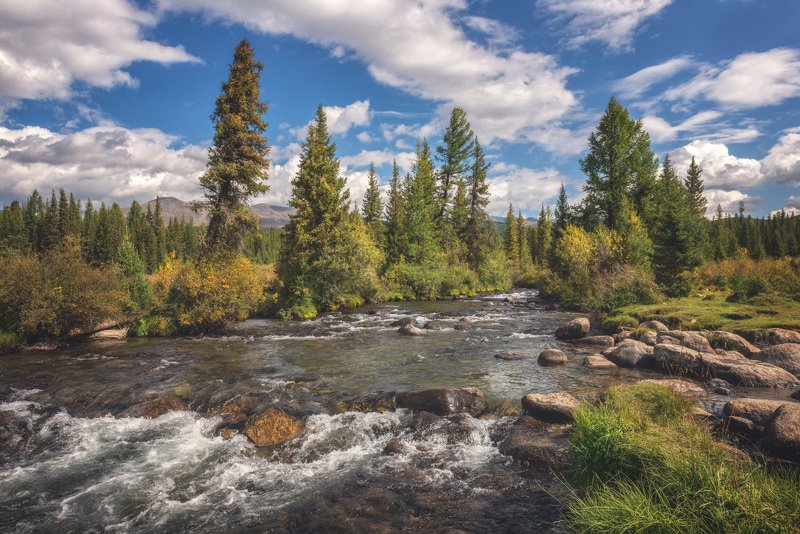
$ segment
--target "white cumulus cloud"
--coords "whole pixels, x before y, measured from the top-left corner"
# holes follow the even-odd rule
[[[800,128],[796,128],[789,131],[779,138],[778,142],[771,148],[767,155],[762,161],[764,171],[767,176],[774,179],[777,183],[800,185]]]
[[[693,155],[703,170],[702,176],[708,190],[716,189],[721,191],[730,192],[759,185],[765,180],[760,161],[755,159],[737,157],[731,154],[725,144],[702,140],[696,140],[670,153],[670,158],[681,176],[684,175]]]

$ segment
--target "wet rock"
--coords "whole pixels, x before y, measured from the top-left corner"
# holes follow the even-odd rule
[[[699,352],[713,352],[713,349],[708,340],[699,333],[690,331],[673,330],[669,331],[658,332],[657,337],[659,343],[663,343],[666,338],[671,338],[667,341],[677,341],[677,344]]]
[[[796,376],[800,376],[800,343],[784,343],[770,346],[759,352],[753,355],[753,358],[772,364],[788,371]]]
[[[800,389],[796,389],[791,395],[792,398],[798,400],[800,400]]]
[[[538,364],[542,366],[555,366],[567,364],[568,358],[564,352],[557,349],[546,349],[540,353],[537,360]]]
[[[719,331],[709,331],[701,333],[708,341],[711,346],[715,349],[720,348],[739,352],[746,356],[750,356],[761,351],[759,349],[744,338],[736,334],[730,332],[717,330]]]
[[[415,337],[422,336],[426,333],[424,331],[413,324],[409,323],[400,327],[397,332],[402,335]]]
[[[770,345],[789,343],[800,343],[800,332],[792,330],[777,328],[773,328],[767,330],[759,335],[757,336],[766,343]]]
[[[529,394],[524,396],[521,401],[523,411],[535,418],[545,422],[558,423],[565,423],[572,422],[574,410],[580,406],[580,402],[572,395],[565,393],[553,393],[551,394]]]
[[[32,430],[28,422],[23,418],[19,418],[14,411],[0,411],[0,460],[7,459],[15,456],[23,451],[32,434]]]
[[[405,408],[417,411],[425,411],[440,415],[447,415],[464,412],[474,415],[479,415],[486,410],[486,404],[482,390],[475,388],[447,388],[445,389],[432,389],[420,391],[398,391],[395,395],[395,403],[398,408]]]
[[[416,317],[412,316],[404,317],[392,322],[390,325],[392,326],[399,327],[410,325],[416,325]]]
[[[239,430],[235,428],[227,427],[221,427],[217,429],[217,434],[224,439],[229,440],[239,434]]]
[[[639,341],[632,339],[628,339],[623,341],[605,354],[606,358],[617,365],[621,367],[631,368],[644,365],[642,359],[652,354],[653,348]],[[650,363],[648,358],[646,362]]]
[[[595,370],[612,370],[617,368],[618,366],[603,356],[598,354],[594,354],[596,355],[591,355],[584,358],[582,365],[588,369]]]
[[[374,393],[354,399],[348,406],[348,411],[367,413],[370,412],[384,413],[394,409],[394,392],[389,393]]]
[[[658,343],[657,332],[652,330],[647,330],[643,331],[640,331],[635,334],[634,338],[639,341],[649,346],[654,346]]]
[[[130,407],[121,412],[120,417],[141,417],[149,419],[159,417],[169,412],[176,411],[184,411],[188,409],[187,405],[179,399],[171,395],[161,395],[154,399],[143,402]]]
[[[385,446],[382,452],[385,455],[394,455],[401,454],[404,448],[401,440],[397,438],[392,438]]]
[[[127,338],[127,328],[120,328],[118,329],[113,329],[101,330],[92,334],[89,338],[92,341],[100,341],[119,340],[123,340]]]
[[[465,319],[467,318],[462,318],[459,322],[454,325],[454,329],[458,331],[467,331],[471,330],[472,326],[468,320]]]
[[[58,341],[44,341],[25,346],[23,349],[25,351],[52,351],[67,348],[68,344]]]
[[[590,323],[588,318],[576,318],[558,327],[555,333],[555,336],[560,339],[578,339],[588,335],[590,328]]]
[[[614,346],[614,338],[610,336],[602,335],[598,336],[589,336],[569,341],[576,345],[589,347],[595,349],[603,349]]]
[[[775,457],[800,463],[800,404],[793,403],[784,405],[777,409],[773,417],[766,425],[763,444],[765,452]]]
[[[676,393],[685,397],[692,398],[703,397],[707,396],[707,391],[702,387],[689,381],[680,379],[647,379],[639,381],[639,383],[652,384],[663,386],[670,389]]]
[[[449,328],[449,326],[446,322],[438,320],[431,320],[426,323],[423,328],[426,330],[438,331],[443,330]]]
[[[731,395],[730,387],[732,385],[725,380],[715,378],[708,380],[708,384],[714,393],[721,395]]]
[[[643,322],[638,326],[644,328],[658,332],[665,332],[669,330],[668,326],[661,322],[656,320],[651,320]]]
[[[565,425],[545,425],[540,422],[524,416],[511,428],[507,436],[500,444],[499,449],[500,453],[511,457],[518,462],[532,469],[558,473],[562,473],[569,467],[571,458],[569,443],[569,427]]]
[[[720,422],[721,426],[730,433],[750,439],[755,439],[761,436],[764,430],[762,426],[757,425],[749,419],[738,416],[728,416]]]
[[[254,395],[239,395],[228,400],[221,405],[209,409],[203,416],[209,418],[222,414],[235,414],[252,413],[265,399]]]
[[[511,352],[502,351],[495,354],[494,357],[498,359],[509,361],[516,361],[530,359],[533,357],[528,354],[526,354]]]
[[[305,425],[302,421],[276,408],[270,408],[265,411],[250,418],[244,428],[244,433],[256,446],[261,447],[272,445],[292,439],[302,432]]]
[[[787,403],[786,401],[746,398],[737,398],[726,403],[723,408],[723,414],[726,416],[736,416],[748,419],[757,425],[762,426],[766,425],[778,408]]]

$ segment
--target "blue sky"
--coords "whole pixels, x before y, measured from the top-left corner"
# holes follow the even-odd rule
[[[492,213],[503,214],[509,203],[534,217],[542,203],[552,204],[562,181],[572,201],[580,200],[585,179],[578,168],[587,140],[612,94],[649,130],[658,157],[668,153],[681,171],[693,155],[702,165],[710,204],[732,211],[743,200],[749,213],[760,216],[782,208],[800,210],[800,2],[728,0],[435,0],[416,2],[405,0],[162,0],[131,2],[124,0],[8,0],[0,4],[0,203],[24,197],[33,189],[65,188],[81,196],[124,204],[161,195],[195,199],[213,129],[209,118],[237,42],[247,37],[264,66],[261,97],[269,103],[267,135],[273,147],[269,194],[257,200],[286,205],[299,158],[299,144],[318,103],[324,105],[353,198],[360,200],[366,185],[366,167],[374,161],[385,184],[393,158],[407,170],[418,135],[438,144],[452,106],[464,107],[491,163]]]

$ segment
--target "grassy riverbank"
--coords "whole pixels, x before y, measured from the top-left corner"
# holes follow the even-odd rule
[[[669,299],[655,304],[622,306],[609,314],[608,324],[634,325],[653,319],[661,321],[672,327],[696,330],[705,329],[713,330],[719,329],[742,333],[753,332],[776,327],[800,329],[800,301],[776,298],[756,303],[732,302],[728,300],[729,292],[710,292],[686,297]]]
[[[647,384],[611,387],[603,403],[597,406],[585,405],[575,413],[576,429],[571,441],[574,458],[573,480],[577,497],[569,503],[568,522],[578,532],[782,532],[797,531],[800,520],[800,481],[795,473],[759,466],[712,436],[707,426],[694,420],[690,414],[691,404],[665,387]]]

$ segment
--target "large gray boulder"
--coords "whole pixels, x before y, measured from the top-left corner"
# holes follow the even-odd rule
[[[395,395],[395,405],[399,408],[405,408],[417,411],[424,411],[439,415],[449,415],[459,413],[468,413],[475,416],[484,412],[486,408],[483,392],[476,388],[443,388],[418,391],[398,391]]]
[[[588,318],[576,318],[558,327],[555,333],[555,336],[560,339],[569,340],[582,338],[588,335],[590,328],[590,323]]]
[[[669,341],[675,340],[680,345],[699,352],[713,352],[713,348],[709,343],[707,339],[697,332],[676,330],[669,331],[662,331],[657,333],[658,341],[661,344],[667,337]]]
[[[615,364],[621,367],[631,368],[644,365],[642,361],[653,353],[653,348],[639,341],[632,339],[625,339],[611,350],[604,353],[606,358]]]
[[[792,330],[777,328],[771,328],[758,335],[758,338],[762,339],[767,344],[771,345],[789,343],[800,343],[800,332]]]
[[[568,359],[567,355],[564,352],[557,349],[546,349],[540,353],[537,361],[540,366],[552,366],[563,365],[567,363]]]
[[[670,329],[665,324],[659,321],[655,320],[651,320],[640,323],[639,327],[651,330],[658,332],[667,331]]]
[[[688,374],[704,380],[710,378],[719,378],[727,381],[734,385],[753,387],[788,387],[797,384],[798,380],[790,373],[778,367],[764,362],[737,357],[731,357],[710,352],[702,353],[686,347],[666,343],[657,345],[654,349],[654,355],[657,365],[663,369],[673,374]]]
[[[714,349],[720,348],[720,349],[736,351],[746,356],[750,357],[755,354],[761,351],[758,348],[741,336],[730,332],[717,330],[718,331],[707,331],[701,333],[708,341]]]
[[[772,364],[788,371],[796,376],[800,376],[800,343],[784,343],[770,346],[752,356],[756,359]]]
[[[765,452],[779,458],[796,462],[800,462],[800,404],[793,403],[784,405],[777,409],[772,418],[766,425],[763,444]]]
[[[524,396],[521,401],[523,411],[535,418],[545,422],[558,423],[567,423],[573,421],[573,411],[580,406],[580,402],[572,395],[565,393],[553,393],[551,394],[529,394]]]
[[[569,467],[571,458],[569,440],[569,428],[565,425],[546,425],[532,418],[522,416],[511,428],[507,436],[500,444],[499,449],[500,453],[511,457],[518,462],[532,469],[562,473]]]
[[[725,417],[735,416],[745,418],[762,427],[766,425],[773,416],[777,409],[788,402],[787,401],[746,398],[737,398],[726,403],[723,408],[723,413]]]

